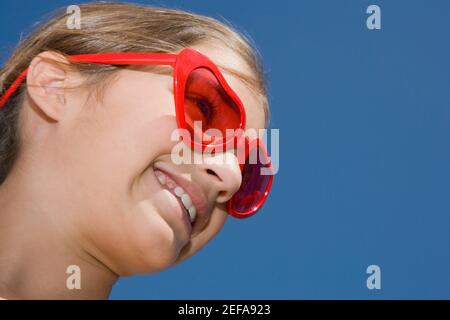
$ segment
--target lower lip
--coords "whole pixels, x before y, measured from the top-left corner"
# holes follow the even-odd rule
[[[180,201],[176,196],[171,193],[171,194],[175,199],[177,202],[182,216],[181,218],[185,227],[187,230],[189,235],[191,234],[192,230],[192,225],[188,216],[188,214],[180,202]]]
[[[186,230],[189,235],[190,236],[192,232],[192,225],[188,216],[188,214],[184,208],[184,207],[181,202],[181,200],[165,187],[159,183],[159,182],[155,174],[155,178],[158,183],[164,190],[168,191],[170,197],[174,198],[173,199],[177,204],[177,209],[173,213],[177,215],[178,218],[180,218]]]

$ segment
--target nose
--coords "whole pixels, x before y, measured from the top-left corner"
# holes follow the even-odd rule
[[[207,180],[210,187],[215,189],[217,194],[216,202],[221,203],[227,202],[239,189],[242,181],[242,178],[239,163],[237,158],[232,152],[226,152],[224,153],[220,153],[208,156],[204,156],[203,161],[201,165],[202,169],[206,175]]]

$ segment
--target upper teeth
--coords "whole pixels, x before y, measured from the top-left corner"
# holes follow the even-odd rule
[[[179,186],[171,179],[159,170],[155,170],[155,174],[159,182],[163,185],[168,187],[172,194],[173,194],[180,199],[183,205],[189,214],[190,222],[193,223],[197,215],[196,210],[189,195],[184,190],[184,189]]]

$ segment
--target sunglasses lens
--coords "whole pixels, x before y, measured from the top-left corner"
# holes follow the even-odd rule
[[[230,201],[231,201],[231,207],[237,214],[246,215],[251,215],[261,207],[267,195],[269,185],[273,176],[267,174],[265,175],[261,173],[265,170],[269,170],[269,167],[258,160],[262,153],[259,148],[253,148],[252,152],[253,154],[248,157],[242,171],[242,183],[240,188]],[[259,153],[257,160],[255,152],[256,153]],[[267,161],[263,162],[267,164]]]
[[[207,144],[211,143],[216,144],[223,143],[217,138],[226,138],[226,129],[239,129],[241,118],[240,109],[222,86],[212,71],[206,68],[199,68],[192,71],[188,77],[186,84],[184,100],[185,110],[185,117],[187,128],[190,132],[192,138]]]

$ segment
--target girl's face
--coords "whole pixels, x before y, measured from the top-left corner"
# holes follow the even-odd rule
[[[234,161],[215,161],[214,157],[201,164],[174,164],[171,159],[172,148],[180,142],[171,140],[171,134],[177,127],[174,102],[172,67],[160,67],[151,70],[133,69],[121,70],[107,86],[100,100],[83,94],[68,94],[66,106],[82,105],[77,113],[62,123],[52,139],[56,147],[49,154],[57,158],[55,170],[60,170],[52,185],[62,196],[68,209],[65,218],[83,241],[86,250],[118,275],[156,272],[166,268],[194,254],[216,235],[222,228],[227,218],[226,203],[239,188],[241,183],[241,174],[237,158],[232,153],[227,155]],[[264,114],[262,100],[238,78],[222,70],[224,77],[243,102],[247,115],[247,128],[264,128]],[[217,64],[252,76],[252,72],[239,56],[229,49],[209,43],[193,46]],[[181,197],[188,206],[195,206],[196,218],[192,226],[180,202]],[[189,196],[183,196],[177,186],[181,186]]]

